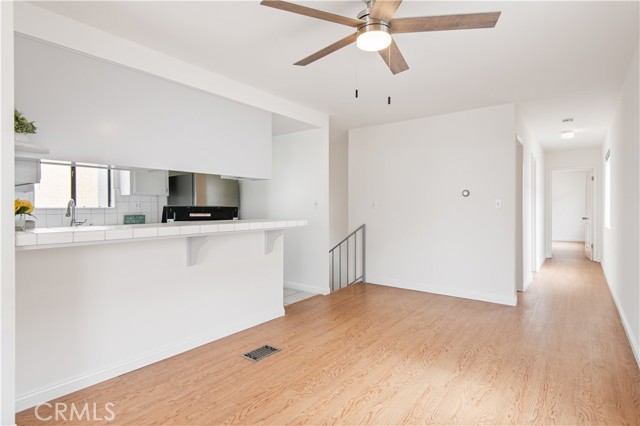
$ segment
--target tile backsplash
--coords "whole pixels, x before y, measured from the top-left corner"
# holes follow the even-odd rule
[[[125,196],[121,195],[119,189],[114,189],[115,206],[111,208],[76,208],[76,220],[81,221],[87,219],[86,225],[119,225],[123,224],[125,214],[145,214],[146,223],[159,223],[161,219],[162,207],[167,204],[167,196],[149,196],[137,195]],[[41,209],[37,208],[37,202],[34,202],[34,192],[15,192],[15,198],[26,199],[34,203],[35,208],[33,214],[37,218],[29,218],[35,220],[37,228],[68,226],[69,218],[65,217],[66,208],[54,209],[53,208]]]

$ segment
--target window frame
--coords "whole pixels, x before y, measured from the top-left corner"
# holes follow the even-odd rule
[[[112,208],[113,193],[112,180],[112,169],[106,167],[107,175],[107,207],[79,207],[82,208]],[[86,166],[78,166],[75,164],[70,165],[71,175],[71,198],[77,202],[77,187],[76,168],[78,167],[91,168]]]
[[[86,207],[78,206],[77,209],[109,209],[114,208],[114,198],[113,177],[113,169],[110,167],[97,167],[88,165],[54,161],[42,161],[40,165],[69,167],[70,177],[70,198],[77,202],[77,167],[90,169],[89,168],[106,170],[107,174],[107,205],[103,207]],[[52,209],[63,208],[65,207],[44,207],[40,209]],[[34,200],[37,204],[37,199]]]

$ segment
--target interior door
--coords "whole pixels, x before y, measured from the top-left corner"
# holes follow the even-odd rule
[[[593,260],[593,205],[594,196],[593,191],[595,186],[594,183],[594,178],[592,173],[588,173],[586,177],[586,197],[585,214],[582,218],[585,228],[585,245],[584,249],[586,258]]]

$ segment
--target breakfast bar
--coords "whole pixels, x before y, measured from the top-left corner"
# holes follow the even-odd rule
[[[89,226],[58,228],[43,228],[16,233],[17,327],[17,399],[18,411],[172,356],[283,315],[283,253],[285,234],[305,226],[308,222],[297,220],[236,220],[227,221],[108,226]]]

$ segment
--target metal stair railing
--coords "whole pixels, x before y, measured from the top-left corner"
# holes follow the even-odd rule
[[[359,281],[366,282],[366,226],[363,224],[332,248],[329,252],[330,256],[331,274],[331,292],[335,291]],[[343,265],[343,258],[345,261]]]

